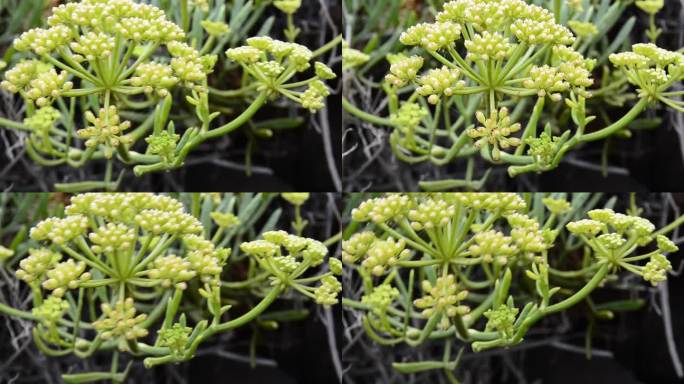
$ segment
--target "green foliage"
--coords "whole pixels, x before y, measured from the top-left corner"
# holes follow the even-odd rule
[[[632,52],[616,53],[627,49],[629,36],[636,20],[628,18],[622,27],[613,33],[631,2],[615,1],[552,1],[496,0],[478,1],[455,0],[425,4],[414,10],[402,8],[401,2],[377,1],[358,7],[358,13],[348,15],[355,27],[359,19],[372,23],[352,30],[347,40],[358,43],[347,48],[350,57],[343,67],[356,81],[347,81],[345,111],[363,121],[390,129],[389,145],[397,159],[410,164],[425,163],[442,166],[464,159],[470,163],[475,159],[494,165],[507,165],[510,177],[530,172],[545,172],[555,169],[569,152],[586,143],[625,134],[642,112],[659,104],[676,111],[684,111],[679,100],[680,92],[671,89],[684,78],[679,67],[684,61],[682,53],[657,47],[653,15],[663,7],[663,1],[637,1],[636,5],[651,16],[650,44],[635,44]],[[391,29],[375,18],[376,7],[390,7],[390,3],[398,8],[391,16]],[[383,81],[374,79],[369,68],[386,58],[390,68]],[[356,87],[367,87],[383,101],[376,111],[366,110],[367,91]],[[397,116],[406,115],[406,105],[425,111],[408,124]],[[375,49],[381,43],[368,36],[368,31],[376,28],[385,31],[383,49]],[[604,126],[589,126],[596,116],[618,116],[614,119],[604,118]],[[622,107],[633,98],[638,101],[626,112],[612,110],[614,106]],[[365,41],[369,56],[362,60],[354,47],[362,47]],[[459,184],[472,187],[477,184],[470,177]],[[498,119],[503,110],[509,119]],[[630,94],[630,84],[636,88],[636,94]],[[435,189],[439,183],[423,183]],[[402,31],[396,43],[395,30]],[[376,115],[382,109],[387,118]],[[456,185],[450,180],[444,187]]]
[[[32,159],[42,166],[66,165],[77,168],[90,161],[106,161],[108,170],[104,181],[57,186],[60,190],[117,189],[111,170],[115,160],[123,169],[132,168],[137,176],[152,172],[169,171],[183,166],[186,158],[197,146],[209,140],[222,137],[251,122],[263,107],[279,99],[287,99],[313,113],[325,107],[325,98],[331,93],[323,81],[337,77],[332,70],[315,59],[334,47],[340,40],[335,40],[316,51],[294,42],[294,36],[286,42],[266,37],[274,20],[268,19],[259,30],[254,30],[269,2],[214,2],[210,10],[207,2],[200,3],[184,0],[162,1],[155,5],[128,0],[105,1],[83,0],[53,7],[44,27],[30,29],[15,38],[6,58],[12,65],[5,72],[2,88],[21,97],[26,104],[26,122],[22,124],[5,119],[0,120],[1,126],[31,132],[25,143]],[[49,107],[59,112],[59,118],[47,125],[39,110]],[[275,5],[286,10],[292,24],[292,14],[298,7],[293,1]],[[214,88],[209,84],[231,85],[221,79],[236,79],[236,89],[223,90]],[[235,47],[244,40],[249,45]]]
[[[93,194],[72,195],[62,211],[40,221],[5,249],[6,266],[32,290],[32,309],[26,312],[0,303],[0,313],[34,321],[33,337],[40,350],[48,356],[75,355],[82,358],[109,352],[125,353],[142,360],[147,367],[191,360],[201,345],[222,333],[257,323],[260,316],[268,316],[271,305],[280,298],[293,299],[298,295],[326,306],[335,305],[342,285],[336,276],[342,270],[339,261],[328,257],[328,248],[319,241],[274,229],[281,210],[269,211],[274,195],[184,194],[177,199],[169,196],[149,194]],[[18,222],[26,228],[46,212],[38,210],[33,221],[21,216]],[[70,375],[64,378],[87,380],[93,373]],[[114,362],[109,379],[115,380],[114,375],[122,375]],[[2,200],[19,199],[18,195],[1,194]],[[324,264],[330,272],[320,271]],[[46,200],[50,195],[38,195]]]
[[[683,223],[684,217],[678,217],[671,225],[659,230],[647,219],[635,214],[634,206],[627,215],[612,210],[615,198],[606,202],[604,208],[596,208],[600,197],[577,193],[568,201],[564,195],[493,193],[416,193],[412,194],[387,194],[355,203],[351,212],[352,227],[342,244],[344,262],[354,287],[358,283],[360,294],[347,290],[342,305],[362,319],[366,336],[381,345],[405,344],[415,348],[430,343],[430,351],[442,345],[443,361],[398,362],[393,365],[402,373],[414,373],[441,368],[451,379],[458,364],[450,360],[450,349],[454,337],[477,352],[494,348],[506,348],[522,343],[534,326],[544,318],[567,311],[585,300],[594,309],[591,293],[618,280],[623,272],[636,275],[654,286],[666,280],[672,266],[666,254],[677,251],[677,247],[666,234]],[[620,306],[605,302],[605,307],[617,310]],[[613,318],[611,313],[601,313],[602,318]]]

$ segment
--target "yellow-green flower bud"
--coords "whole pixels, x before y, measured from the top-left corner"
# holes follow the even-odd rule
[[[486,326],[486,331],[496,331],[500,333],[505,337],[508,338],[512,336],[514,332],[514,326],[516,317],[519,311],[517,308],[509,306],[505,304],[501,304],[497,309],[490,309],[485,312],[484,315],[488,320]]]
[[[183,290],[187,288],[187,284],[185,282],[195,277],[196,273],[191,263],[190,262],[175,255],[170,255],[168,256],[160,257],[154,260],[153,268],[147,271],[148,276],[152,279],[160,279],[164,288],[170,288],[173,284],[177,288]]]
[[[201,21],[202,26],[209,35],[217,37],[230,33],[230,28],[226,23],[218,21],[216,22],[208,20]]]
[[[47,278],[42,284],[43,288],[53,291],[52,293],[54,296],[61,297],[65,294],[67,289],[75,289],[79,287],[81,283],[87,281],[91,278],[91,274],[88,272],[84,272],[86,268],[86,264],[81,261],[75,263],[73,259],[69,259],[65,262],[59,263],[46,272]]]
[[[198,219],[191,215],[178,211],[174,212],[162,211],[154,209],[140,212],[135,218],[136,223],[143,229],[155,235],[158,235],[163,233],[184,235],[198,233],[202,232],[202,226]]]
[[[657,246],[660,251],[670,253],[676,252],[679,250],[678,246],[672,241],[670,239],[663,235],[658,235],[656,236]]]
[[[439,199],[426,199],[413,209],[408,212],[408,217],[411,222],[411,225],[415,230],[430,229],[442,227],[448,224],[450,220],[455,214],[456,210],[455,206],[448,203],[447,201]]]
[[[512,46],[508,39],[503,35],[497,32],[492,33],[488,31],[484,31],[480,34],[476,34],[469,40],[465,40],[465,45],[468,52],[467,58],[470,60],[481,60],[485,61],[492,60],[503,60],[509,56]]]
[[[71,43],[70,46],[73,51],[84,56],[86,60],[93,61],[97,59],[107,58],[111,56],[115,47],[115,41],[114,37],[103,33],[94,32],[90,32],[79,37],[77,41]]]
[[[364,201],[358,207],[353,209],[351,213],[352,219],[360,222],[371,221],[377,224],[384,223],[390,220],[402,218],[406,216],[412,207],[412,202],[408,195],[396,194],[392,194],[379,198],[375,198]]]
[[[287,14],[294,14],[301,6],[301,0],[275,0],[273,4],[278,9]]]
[[[102,304],[101,308],[105,317],[92,323],[96,330],[102,332],[102,339],[107,340],[121,337],[127,340],[133,340],[147,336],[148,331],[140,326],[146,319],[148,315],[144,314],[136,315],[136,309],[132,297],[127,299],[118,301],[113,308],[108,304]]]
[[[450,97],[454,95],[456,90],[461,89],[465,87],[465,82],[460,80],[461,72],[457,69],[444,66],[440,68],[432,69],[417,79],[417,82],[419,86],[416,91],[419,95],[428,97],[428,103],[435,104],[439,103],[441,96]]]
[[[578,235],[582,235],[592,237],[596,236],[600,232],[605,229],[605,225],[599,221],[588,219],[583,219],[578,221],[567,223],[566,227],[570,232]]]
[[[164,97],[169,94],[168,90],[177,84],[179,80],[177,77],[173,76],[173,69],[168,65],[156,63],[143,63],[138,66],[135,71],[135,76],[130,79],[131,85],[144,88],[145,93],[150,94],[155,91],[160,97]]]
[[[177,356],[182,356],[188,343],[192,328],[183,325],[175,322],[170,328],[160,329],[158,333],[159,337],[159,344],[160,346],[169,348],[172,355]]]
[[[85,115],[86,120],[93,125],[77,131],[79,137],[86,140],[86,147],[94,147],[98,145],[105,145],[105,157],[110,158],[114,155],[112,148],[116,148],[120,145],[128,145],[132,143],[132,139],[123,133],[131,127],[130,121],[121,121],[116,107],[112,105],[108,109],[102,108],[99,110],[98,117],[88,110]]]
[[[363,65],[370,60],[370,56],[358,50],[351,48],[347,42],[343,40],[342,55],[342,63],[343,70],[346,70]]]
[[[405,241],[402,239],[396,241],[390,236],[387,240],[376,240],[369,249],[365,258],[362,263],[362,266],[370,271],[373,275],[380,276],[384,274],[387,268],[393,267],[400,259],[408,257],[411,251],[405,248]]]
[[[589,22],[584,22],[576,20],[571,20],[567,22],[569,26],[576,35],[580,37],[588,37],[598,34],[598,28],[593,23]]]
[[[569,211],[571,207],[570,203],[566,200],[561,198],[557,199],[551,197],[547,197],[541,200],[549,211],[553,213],[558,215],[563,214]]]
[[[639,1],[636,1],[635,5],[645,12],[651,15],[655,15],[657,13],[661,11],[664,6],[664,0],[643,0]]]
[[[484,263],[491,263],[495,262],[500,265],[506,265],[511,257],[513,257],[518,251],[517,247],[512,244],[513,239],[497,231],[489,230],[491,231],[482,232],[478,233],[473,236],[474,244],[469,247],[469,251],[472,257],[481,257]]]
[[[385,76],[385,80],[395,87],[403,87],[415,79],[424,62],[424,58],[418,56],[393,55],[395,56],[387,56],[391,64],[390,69],[390,73]]]
[[[17,278],[26,282],[26,283],[41,282],[46,272],[59,262],[63,258],[61,254],[52,251],[46,248],[35,249],[31,248],[29,251],[29,257],[26,258],[20,261],[19,268],[16,272]]]
[[[446,22],[428,23],[422,23],[411,27],[401,34],[400,38],[400,42],[405,45],[419,45],[429,51],[437,51],[453,44],[460,37],[461,31],[461,25],[447,21]]]
[[[310,197],[310,193],[300,192],[292,192],[288,193],[281,193],[281,197],[287,201],[291,204],[296,206],[300,206],[304,204],[309,198]]]
[[[414,305],[423,310],[421,314],[424,318],[428,318],[437,313],[441,313],[443,317],[440,323],[440,328],[445,329],[450,325],[450,318],[467,314],[470,310],[469,306],[459,305],[459,302],[466,299],[468,295],[468,291],[464,290],[460,290],[453,274],[449,275],[437,278],[434,286],[431,282],[424,280],[421,285],[425,296],[414,300]]]
[[[84,234],[88,228],[88,221],[86,217],[81,215],[75,215],[64,218],[49,218],[38,223],[30,232],[30,237],[36,241],[49,240],[56,244],[61,245],[75,238]]]
[[[235,215],[231,213],[211,212],[210,216],[211,216],[214,221],[219,227],[224,228],[231,228],[240,225],[240,219]]]
[[[0,263],[8,259],[14,255],[14,251],[11,249],[9,249],[1,245],[0,246]]]
[[[656,254],[650,258],[650,261],[643,267],[642,274],[643,278],[654,286],[663,281],[667,281],[667,272],[672,270],[672,266],[670,262],[664,255],[660,254]]]
[[[350,239],[342,242],[342,260],[348,263],[353,263],[365,256],[370,248],[376,240],[375,234],[370,231],[363,231],[365,232],[356,233],[350,237]]]
[[[100,227],[94,232],[89,234],[89,239],[95,244],[91,248],[93,252],[98,253],[112,254],[115,252],[120,252],[124,254],[129,251],[134,247],[136,239],[135,233],[133,229],[123,224],[106,223],[108,224]]]
[[[561,93],[567,91],[569,88],[569,84],[564,79],[565,77],[563,73],[559,72],[557,68],[546,65],[541,67],[533,66],[530,70],[530,79],[523,81],[524,88],[537,90],[538,97],[544,97],[548,95],[553,101],[560,101],[561,97]]]
[[[327,80],[335,79],[337,76],[331,68],[325,64],[321,62],[315,62],[314,64],[315,72],[316,76],[317,76],[322,79]]]
[[[343,268],[342,262],[341,260],[337,258],[331,257],[328,261],[329,268],[331,272],[335,275],[339,275],[338,276],[342,274]]]
[[[342,290],[342,284],[338,281],[336,277],[332,276],[324,276],[321,281],[321,285],[315,289],[314,293],[316,302],[321,305],[328,306],[334,305],[338,303],[338,295]]]

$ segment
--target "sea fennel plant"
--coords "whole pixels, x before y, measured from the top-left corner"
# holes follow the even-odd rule
[[[105,160],[107,169],[104,182],[89,182],[71,185],[57,185],[62,190],[115,189],[117,185],[112,176],[114,160],[119,160],[126,167],[132,167],[136,175],[181,168],[191,151],[204,142],[224,136],[249,122],[263,106],[283,96],[313,113],[322,108],[329,91],[324,81],[335,78],[335,73],[323,63],[313,60],[332,46],[315,53],[305,46],[292,42],[284,42],[265,36],[247,38],[244,46],[226,49],[224,59],[244,72],[239,90],[220,90],[210,86],[211,74],[224,62],[215,51],[232,33],[223,19],[199,19],[191,24],[188,16],[189,6],[185,1],[180,25],[173,22],[161,8],[131,0],[102,1],[84,0],[54,7],[47,21],[48,27],[29,30],[15,39],[13,47],[23,57],[6,70],[1,86],[4,90],[20,95],[26,103],[26,117],[22,123],[1,119],[0,125],[29,133],[25,143],[29,155],[41,165],[81,167],[90,160]],[[243,97],[248,104],[234,112],[228,109],[233,118],[223,125],[215,123],[226,109],[209,102],[212,94],[216,97]],[[177,107],[188,109],[187,118],[176,120],[169,112]],[[305,80],[294,80],[300,74],[308,76]],[[197,9],[196,19],[204,14]],[[143,119],[137,119],[140,113],[145,114]],[[251,9],[245,6],[242,13]]]
[[[603,1],[600,6],[578,2],[547,1],[537,5],[520,0],[457,0],[444,3],[432,21],[417,23],[404,30],[398,39],[404,47],[387,54],[390,69],[378,89],[386,101],[386,118],[370,114],[344,99],[344,108],[350,115],[374,125],[390,127],[389,145],[397,159],[410,164],[427,163],[444,166],[464,157],[471,170],[474,158],[479,157],[490,163],[507,165],[510,177],[529,172],[544,172],[556,168],[567,153],[582,144],[628,133],[627,127],[645,110],[659,103],[676,111],[682,111],[679,92],[674,89],[681,81],[684,55],[657,47],[654,43],[633,45],[633,52],[615,53],[626,40],[635,21],[630,18],[610,45],[599,46],[600,37],[614,24],[628,5]],[[636,103],[619,117],[603,126],[595,122],[596,103],[591,103],[594,96],[610,105],[626,105],[629,83],[636,88]],[[462,179],[449,182],[421,183],[422,188],[435,189],[466,184]],[[345,66],[350,73],[375,57],[367,56],[364,60],[350,61]],[[643,10],[645,2],[637,2]],[[641,57],[634,62],[634,53]]]
[[[258,238],[248,241],[250,232],[255,237],[253,217],[261,217],[271,199],[261,196],[245,197],[193,194],[189,211],[181,201],[167,196],[148,194],[83,194],[72,196],[62,216],[48,218],[36,224],[29,232],[33,245],[17,265],[15,276],[30,287],[32,294],[32,311],[25,311],[0,303],[0,310],[3,314],[36,322],[31,334],[38,348],[48,356],[75,355],[84,359],[100,353],[113,353],[111,371],[64,374],[64,380],[70,382],[90,382],[100,380],[124,381],[133,361],[140,358],[147,368],[162,364],[176,363],[192,359],[200,346],[218,335],[259,321],[277,299],[299,294],[325,306],[335,305],[341,285],[335,276],[341,272],[341,261],[327,257],[327,247],[319,241],[267,228],[274,225],[279,215],[271,216]],[[236,265],[247,273],[244,280],[227,279]],[[119,371],[120,354],[131,355],[126,370]],[[268,322],[274,327],[279,318],[275,313]],[[323,264],[328,264],[329,272],[318,272]],[[254,300],[245,301],[245,293],[253,294]],[[238,243],[238,250],[225,246]]]
[[[598,200],[581,193],[567,200],[561,195],[552,196],[497,193],[426,193],[422,194],[388,194],[357,203],[351,213],[351,222],[342,245],[342,257],[350,286],[345,288],[344,308],[355,313],[368,339],[382,346],[437,347],[442,358],[434,360],[424,356],[422,361],[395,361],[392,366],[403,374],[441,370],[453,383],[460,358],[452,358],[453,346],[468,345],[475,352],[496,348],[507,348],[523,342],[535,325],[545,318],[565,311],[585,301],[597,318],[610,319],[613,313],[592,301],[591,293],[619,278],[623,272],[635,274],[654,286],[664,281],[672,267],[667,255],[679,249],[666,235],[684,222],[680,216],[671,224],[659,230],[648,220],[638,215],[636,205],[626,215],[607,207],[616,203],[612,198],[604,208],[595,208]]]

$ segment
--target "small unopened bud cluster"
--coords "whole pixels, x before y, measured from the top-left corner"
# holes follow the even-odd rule
[[[657,254],[652,256],[647,264],[643,267],[642,274],[644,280],[650,282],[654,286],[663,281],[667,280],[667,272],[672,271],[672,266],[670,262],[663,254]]]
[[[558,101],[562,98],[561,93],[567,91],[569,88],[569,84],[564,79],[564,74],[560,72],[557,68],[545,65],[541,67],[535,66],[531,68],[529,73],[530,79],[524,81],[523,84],[525,88],[537,90],[539,97],[544,97],[548,95],[553,101]]]
[[[156,91],[156,92],[160,97],[164,97],[169,94],[168,90],[178,83],[179,79],[173,75],[173,69],[168,65],[157,63],[143,63],[136,68],[135,72],[135,76],[130,79],[131,85],[144,88],[145,93],[150,94]]]
[[[399,297],[400,292],[389,284],[382,284],[373,288],[372,292],[363,296],[362,298],[362,302],[370,307],[371,311],[378,316],[383,317],[386,313],[388,309],[397,297]]]
[[[46,248],[35,249],[31,248],[29,251],[29,256],[20,261],[19,268],[15,273],[18,278],[30,284],[37,282],[41,282],[46,272],[59,262],[63,258],[61,254],[52,251]]]
[[[589,37],[597,34],[598,30],[597,26],[590,22],[584,22],[576,20],[571,20],[567,22],[569,26],[576,35],[580,37]]]
[[[281,197],[292,205],[299,206],[303,205],[309,198],[310,197],[310,193],[304,192],[291,192],[287,193],[281,193]]]
[[[432,199],[430,198],[423,201],[408,213],[408,217],[411,222],[411,226],[416,230],[428,229],[438,228],[447,225],[456,212],[456,207],[441,199]]]
[[[412,140],[412,135],[416,128],[420,125],[422,120],[429,115],[429,111],[427,109],[416,103],[410,102],[403,102],[397,113],[391,115],[390,119],[395,126],[396,126],[406,135],[408,140]]]
[[[342,284],[333,276],[328,276],[321,278],[321,284],[314,290],[315,301],[319,304],[326,306],[330,306],[334,305],[338,303],[338,295],[342,290]]]
[[[145,140],[148,144],[148,152],[155,155],[159,155],[166,164],[173,162],[177,145],[181,135],[169,133],[168,131],[161,131],[161,132],[148,136]]]
[[[134,247],[136,239],[134,230],[123,224],[107,223],[106,225],[98,227],[96,231],[89,234],[89,240],[95,244],[90,248],[96,253],[102,253],[111,254],[115,252],[120,252],[124,254],[129,251]]]
[[[428,97],[428,102],[432,104],[438,104],[442,95],[449,97],[454,95],[456,90],[464,88],[466,84],[464,81],[460,80],[461,72],[457,69],[444,66],[440,68],[432,69],[417,79],[417,82],[419,86],[416,91],[419,95]]]
[[[148,331],[140,326],[143,321],[147,318],[147,314],[141,314],[137,316],[133,298],[126,298],[128,299],[118,301],[113,308],[108,304],[102,304],[101,308],[105,317],[92,323],[94,328],[102,333],[102,339],[107,340],[121,337],[127,340],[133,340],[147,336]]]
[[[518,39],[531,45],[572,45],[575,39],[571,31],[567,28],[552,21],[539,22],[529,19],[516,20],[511,26],[511,31]]]
[[[93,125],[77,131],[79,137],[86,140],[86,147],[94,147],[98,145],[105,145],[105,157],[110,158],[113,156],[113,149],[121,145],[131,145],[132,139],[123,133],[131,127],[130,121],[121,121],[116,107],[111,105],[108,109],[102,108],[99,110],[98,117],[88,110],[85,115],[85,119]]]
[[[81,215],[75,215],[64,218],[49,218],[39,222],[36,226],[31,229],[30,234],[31,238],[37,241],[49,240],[56,244],[61,245],[75,238],[84,234],[88,228],[88,221],[86,217]]]
[[[213,72],[214,66],[218,59],[217,55],[207,55],[201,56],[197,50],[187,44],[173,41],[167,45],[172,58],[170,65],[177,77],[184,82],[186,86],[199,90],[203,90],[202,83],[207,79],[207,75]]]
[[[198,233],[202,231],[202,226],[198,219],[193,216],[179,211],[171,212],[152,209],[140,212],[135,218],[136,223],[143,229],[156,235],[164,233],[181,235],[188,234]]]
[[[69,308],[69,303],[61,298],[56,296],[50,296],[39,306],[32,309],[32,314],[40,319],[43,324],[50,327],[55,325],[63,316]]]
[[[343,70],[346,70],[360,66],[364,64],[370,60],[370,56],[358,50],[351,48],[347,42],[343,40],[342,50],[342,54]]]
[[[561,198],[546,197],[542,199],[542,201],[546,208],[552,213],[558,215],[563,214],[570,211],[571,207],[570,203],[566,200]]]
[[[342,242],[342,258],[345,263],[353,263],[365,256],[373,244],[376,240],[375,234],[370,231],[365,231],[363,232],[356,233],[347,240]]]
[[[504,215],[510,214],[514,212],[524,210],[527,206],[525,200],[519,195],[515,193],[460,193],[454,195],[456,199],[463,204],[469,207],[486,210]]]
[[[160,329],[158,333],[159,335],[159,342],[160,346],[169,348],[170,352],[175,356],[181,356],[185,350],[187,344],[189,340],[189,337],[192,331],[192,328],[179,323],[175,323],[169,328]]]
[[[53,128],[55,122],[61,118],[62,116],[61,112],[54,108],[49,106],[41,108],[37,110],[33,116],[24,119],[24,124],[28,126],[34,130],[38,133],[45,134],[49,133],[49,129]]]
[[[192,268],[191,262],[183,259],[175,255],[169,255],[155,259],[153,268],[147,271],[148,276],[152,279],[161,279],[163,287],[170,288],[173,284],[178,289],[183,290],[187,288],[187,284],[185,282],[195,277],[196,273]]]
[[[640,0],[635,3],[637,7],[638,7],[645,12],[651,15],[655,15],[657,13],[661,11],[664,6],[664,0]]]
[[[484,315],[488,320],[485,328],[489,331],[496,331],[501,333],[505,337],[511,337],[513,334],[516,317],[519,311],[517,308],[503,304],[495,309],[490,309],[485,312]]]
[[[410,254],[410,250],[405,248],[405,241],[402,239],[395,241],[391,236],[388,239],[375,241],[367,252],[366,257],[362,262],[362,266],[367,269],[373,274],[377,276],[383,275],[388,270],[386,269],[393,267],[401,259],[408,257]]]
[[[207,20],[201,22],[202,26],[209,35],[216,37],[224,35],[230,33],[230,28],[226,23],[222,22],[218,22]]]
[[[275,0],[273,4],[278,9],[287,14],[294,14],[301,6],[301,0]]]
[[[493,146],[492,153],[492,157],[496,160],[500,158],[499,148],[504,149],[520,145],[520,139],[515,137],[508,137],[513,133],[518,132],[521,128],[520,123],[511,123],[509,113],[507,107],[503,107],[498,111],[492,110],[488,119],[480,110],[476,114],[476,118],[483,125],[476,128],[471,128],[466,131],[467,135],[473,139],[477,139],[474,144],[478,149],[487,143]]]
[[[384,197],[370,199],[363,202],[356,208],[353,209],[351,213],[352,219],[360,222],[371,221],[377,224],[386,222],[390,220],[396,220],[406,216],[408,212],[413,206],[413,202],[407,195],[397,194],[391,194]]]
[[[506,36],[496,32],[492,33],[488,31],[485,31],[480,34],[474,35],[472,39],[465,41],[465,45],[468,52],[467,58],[471,60],[481,60],[485,61],[492,60],[502,60],[509,56],[512,45]]]
[[[396,55],[391,60],[390,73],[386,75],[385,80],[395,87],[403,87],[415,79],[424,62],[423,58],[419,56],[414,56]]]
[[[400,35],[400,39],[401,43],[407,45],[419,45],[429,51],[437,51],[452,45],[455,41],[459,39],[461,32],[461,25],[448,21],[447,22],[427,23],[422,23],[411,27]]]
[[[457,285],[453,274],[438,277],[433,285],[430,281],[424,280],[421,285],[424,295],[423,297],[414,300],[414,305],[423,310],[421,314],[423,318],[428,318],[437,313],[442,313],[442,319],[439,326],[443,329],[447,329],[450,324],[450,318],[464,315],[470,312],[470,307],[463,305],[459,305],[459,302],[466,299],[468,295],[468,291],[464,290],[459,290],[459,286]]]
[[[310,82],[308,87],[301,97],[301,104],[303,108],[308,109],[312,114],[319,110],[325,108],[325,104],[324,101],[325,97],[329,96],[330,92],[326,85],[322,81],[318,80],[313,80],[315,81]]]
[[[231,228],[240,225],[240,219],[232,213],[224,213],[216,211],[210,214],[212,218],[217,225],[222,228]]]
[[[474,244],[469,247],[469,251],[472,257],[481,257],[485,263],[496,263],[500,265],[506,265],[511,257],[513,257],[518,251],[515,245],[512,244],[513,239],[498,231],[489,230],[491,231],[482,232],[478,233],[473,236]]]
[[[99,59],[107,58],[111,56],[115,47],[115,40],[112,36],[99,32],[90,32],[81,36],[80,36],[78,40],[70,44],[72,50],[81,55],[88,61],[92,61]]]
[[[566,225],[567,229],[572,233],[585,236],[592,237],[596,236],[600,232],[605,229],[605,225],[602,222],[590,219],[582,219],[582,220],[571,222]]]
[[[85,272],[86,264],[81,261],[75,263],[73,259],[68,259],[67,261],[56,264],[53,268],[47,271],[47,278],[42,284],[43,288],[50,290],[54,296],[61,297],[65,294],[68,289],[75,289],[79,287],[81,283],[87,281],[91,278],[91,274],[89,272]]]

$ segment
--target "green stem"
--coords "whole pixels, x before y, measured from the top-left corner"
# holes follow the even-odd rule
[[[393,126],[395,125],[388,119],[379,117],[370,114],[359,109],[353,105],[345,98],[342,98],[342,105],[344,110],[361,119],[378,125]]]

